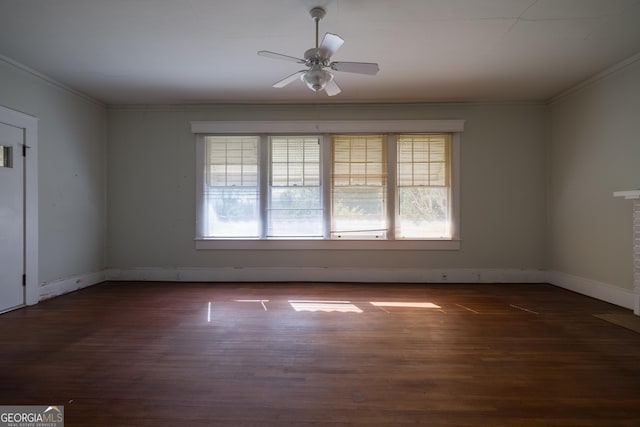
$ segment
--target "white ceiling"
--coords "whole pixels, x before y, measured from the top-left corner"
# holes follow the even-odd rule
[[[385,102],[470,101],[503,101],[546,100],[640,51],[640,0],[197,0],[0,0],[0,54],[99,100],[109,104]],[[334,98],[311,92],[299,80],[280,90],[270,85],[301,68],[298,64],[258,57],[257,50],[269,50],[298,57],[315,44],[314,24],[307,11],[318,5],[325,7],[328,15],[320,23],[321,35],[327,31],[339,34],[347,41],[332,59],[338,61],[379,62],[381,72],[376,76],[335,73],[343,92]]]

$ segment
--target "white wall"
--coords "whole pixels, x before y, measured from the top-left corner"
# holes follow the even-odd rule
[[[579,291],[601,288],[601,292],[618,293],[621,305],[632,306],[630,291],[633,286],[632,239],[632,211],[631,202],[613,197],[613,191],[640,189],[640,56],[628,61],[625,67],[593,81],[574,93],[556,100],[550,107],[551,127],[549,191],[549,267],[554,273],[554,281]]]
[[[103,275],[106,259],[106,114],[104,106],[65,88],[0,56],[0,104],[39,118],[38,128],[39,244],[39,267],[40,295],[45,297],[61,293],[99,281]]]
[[[478,281],[541,279],[631,308],[633,276],[630,202],[612,198],[613,191],[640,188],[640,151],[638,115],[640,111],[640,62],[631,60],[625,66],[547,105],[533,104],[309,105],[108,107],[102,105],[0,57],[0,104],[39,118],[39,246],[41,295],[47,297],[101,281],[105,274],[115,278],[206,279],[242,279],[241,270],[301,270],[301,278],[311,278],[307,272],[338,271],[339,275],[316,276],[331,279],[358,280],[363,271],[387,271],[383,279],[442,281],[441,272],[464,272],[448,281],[473,279],[484,274]],[[195,139],[189,128],[192,120],[271,120],[406,119],[461,119],[466,121],[461,150],[461,210],[462,248],[458,251],[198,251],[194,250],[195,186]],[[526,276],[529,272],[550,269],[550,275]],[[508,278],[491,272],[516,272]]]
[[[633,274],[630,202],[612,198],[613,191],[640,188],[640,150],[638,114],[640,110],[640,62],[631,60],[624,66],[547,105],[536,104],[306,105],[108,107],[102,105],[0,57],[0,104],[39,117],[39,246],[41,295],[46,297],[98,282],[110,273],[117,278],[154,278],[183,280],[185,272],[205,270],[205,275],[191,274],[193,279],[243,278],[242,274],[227,274],[247,269],[292,271],[313,272],[336,270],[341,274],[320,276],[331,279],[357,280],[373,266],[387,279],[440,281],[442,272],[469,272],[448,281],[473,279],[479,273],[487,275],[479,281],[499,281],[505,277],[490,272],[526,272],[506,278],[519,282],[528,272],[549,269],[550,275],[530,276],[626,306],[632,307]],[[458,251],[198,251],[194,250],[195,186],[195,139],[189,128],[192,120],[271,120],[406,119],[461,119],[466,121],[461,150],[461,210],[462,248]],[[228,272],[219,278],[209,272]]]
[[[542,105],[436,104],[432,105],[233,106],[167,107],[110,107],[108,113],[108,192],[109,266],[116,276],[132,278],[131,271],[143,268],[169,271],[167,275],[138,275],[133,277],[175,279],[180,277],[170,272],[187,269],[223,269],[227,268],[286,269],[313,268],[354,269],[381,268],[389,270],[467,269],[474,270],[537,270],[545,267],[546,158],[545,154],[548,131],[546,107]],[[464,119],[466,123],[461,146],[461,210],[462,248],[458,251],[197,251],[194,247],[195,189],[195,137],[190,131],[190,120],[266,120],[354,119]]]
[[[39,244],[41,296],[50,296],[101,281],[107,270],[124,276],[136,271],[156,271],[168,271],[159,278],[178,279],[188,269],[239,271],[243,269],[335,269],[342,272],[352,268],[357,274],[337,277],[357,281],[359,273],[374,266],[389,273],[382,278],[440,279],[440,271],[470,271],[460,279],[468,279],[478,272],[551,270],[547,277],[552,283],[631,307],[633,275],[630,202],[611,197],[614,191],[640,188],[640,121],[640,63],[637,56],[615,71],[553,101],[550,106],[534,104],[316,105],[110,107],[106,107],[0,56],[0,104],[39,118]],[[466,119],[461,152],[461,204],[462,248],[458,251],[198,251],[194,250],[195,185],[195,146],[189,123],[193,120],[272,120],[407,119]],[[403,275],[402,271],[436,271],[436,275]],[[505,278],[488,274],[487,281]],[[512,275],[514,282],[526,276]]]

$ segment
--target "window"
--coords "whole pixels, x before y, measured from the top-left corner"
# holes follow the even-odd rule
[[[206,167],[204,193],[206,226],[204,232],[204,236],[216,238],[258,238],[260,234],[259,229],[260,221],[258,175],[258,156],[259,138],[255,136],[208,136],[206,140]]]
[[[12,148],[14,147],[8,146],[0,146],[0,167],[12,168]]]
[[[434,135],[399,135],[397,139],[397,177],[398,211],[396,227],[396,238],[444,238],[452,236],[449,216],[450,184],[450,134],[436,134]]]
[[[339,135],[332,138],[332,153],[333,157],[331,183],[331,238],[359,238],[363,239],[372,238],[386,238],[388,229],[386,208],[387,200],[387,182],[386,141],[383,135]]]
[[[270,143],[269,196],[267,206],[268,227],[267,232],[267,237],[323,237],[323,212],[321,186],[320,161],[320,137],[270,137]]]
[[[196,248],[254,249],[271,248],[294,249],[459,249],[457,162],[462,121],[435,121],[438,129],[430,129],[431,121],[389,121],[385,122],[329,122],[335,125],[323,130],[316,121],[312,126],[301,122],[249,122],[235,130],[227,130],[239,123],[192,122],[192,130],[199,135],[197,157],[202,179],[198,180]],[[361,132],[370,124],[374,133]],[[375,127],[388,127],[395,132],[384,131]],[[417,131],[418,126],[425,127],[427,131]],[[353,133],[347,128],[355,124]]]

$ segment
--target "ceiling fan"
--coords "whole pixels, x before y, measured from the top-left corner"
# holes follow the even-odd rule
[[[315,48],[308,49],[304,54],[304,59],[282,54],[264,50],[257,52],[261,56],[269,58],[290,61],[306,65],[308,69],[299,71],[273,84],[274,88],[282,88],[299,78],[312,90],[316,92],[324,89],[328,96],[338,95],[342,91],[334,79],[333,73],[327,70],[373,75],[377,74],[379,67],[377,63],[330,61],[331,57],[342,45],[345,41],[339,36],[332,33],[326,33],[320,44],[318,34],[319,22],[326,14],[325,10],[319,6],[310,10],[310,14],[315,23]]]

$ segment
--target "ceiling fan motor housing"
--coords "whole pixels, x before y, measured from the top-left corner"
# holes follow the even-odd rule
[[[304,55],[305,63],[308,66],[317,65],[328,66],[328,60],[329,62],[331,52],[326,49],[322,48],[312,48],[305,51]]]

